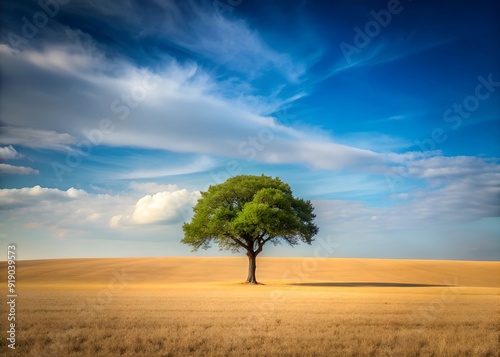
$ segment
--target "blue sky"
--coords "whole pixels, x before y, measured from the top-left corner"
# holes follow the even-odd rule
[[[317,245],[328,244],[330,257],[500,260],[500,110],[499,5],[492,1],[436,3],[428,1],[337,1],[333,2],[228,0],[212,1],[140,1],[53,0],[45,2],[21,1],[3,3],[0,36],[0,175],[0,244],[18,243],[19,258],[110,257],[194,255],[231,255],[216,248],[195,253],[180,243],[182,222],[188,220],[201,191],[236,174],[264,174],[279,177],[290,184],[296,195],[313,201],[320,231],[313,246],[268,247],[263,256],[312,256]]]

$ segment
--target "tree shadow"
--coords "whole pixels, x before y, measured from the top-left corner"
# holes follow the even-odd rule
[[[455,285],[435,284],[425,284],[409,283],[387,282],[315,282],[313,283],[294,283],[289,285],[302,286],[327,287],[450,287]]]

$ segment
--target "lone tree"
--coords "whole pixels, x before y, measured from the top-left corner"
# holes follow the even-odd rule
[[[255,272],[257,255],[262,252],[264,245],[269,241],[276,245],[285,242],[292,246],[297,244],[301,241],[311,245],[314,235],[318,234],[318,227],[312,222],[315,217],[313,205],[308,201],[293,196],[290,186],[279,179],[262,175],[258,176],[242,175],[230,178],[226,182],[209,187],[208,192],[201,192],[201,197],[194,208],[194,215],[191,222],[183,224],[184,236],[181,242],[193,246],[193,252],[201,247],[205,249],[209,248],[212,241],[218,242],[220,250],[227,249],[237,253],[241,248],[245,249],[249,260],[249,267],[247,283],[257,284]]]

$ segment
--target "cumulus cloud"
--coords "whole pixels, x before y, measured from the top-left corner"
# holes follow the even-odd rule
[[[132,215],[132,222],[139,224],[147,224],[174,220],[180,217],[181,210],[188,206],[193,206],[201,196],[198,192],[190,192],[185,189],[172,192],[160,192],[154,195],[148,195],[143,197],[136,203],[134,211]]]
[[[159,192],[153,195],[147,195],[139,199],[135,205],[131,214],[126,216],[120,214],[112,217],[109,223],[111,227],[116,227],[120,225],[136,224],[140,225],[166,223],[172,223],[189,214],[189,209],[196,204],[197,200],[202,196],[197,191],[191,192],[185,189],[180,190]]]

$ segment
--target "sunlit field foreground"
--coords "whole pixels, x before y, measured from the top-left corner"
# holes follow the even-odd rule
[[[131,259],[82,259],[18,261],[17,282],[17,350],[7,348],[6,332],[0,341],[1,355],[14,356],[333,356],[500,356],[500,262],[287,258],[258,258],[257,278],[263,285],[246,285],[247,261],[243,258],[135,258]],[[6,296],[6,262],[1,262],[2,290]],[[2,330],[6,331],[7,321],[5,303],[2,318]]]

